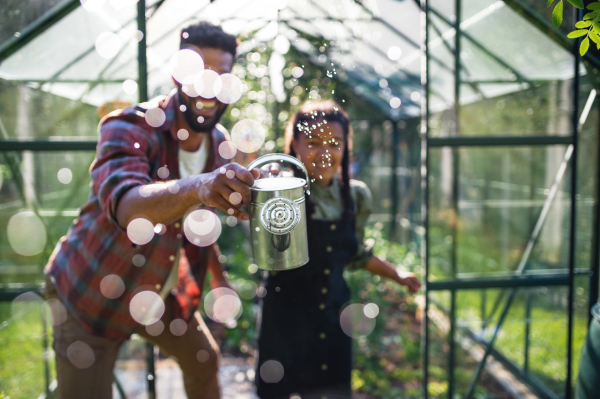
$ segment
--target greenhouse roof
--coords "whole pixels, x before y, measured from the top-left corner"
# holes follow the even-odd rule
[[[327,0],[214,0],[147,0],[147,49],[149,93],[161,92],[159,88],[172,85],[167,63],[178,48],[180,29],[188,23],[200,19],[220,23],[226,32],[247,37],[238,50],[242,54],[276,38],[285,47],[287,42],[317,66],[346,84],[393,120],[420,115],[421,67],[421,9],[418,1],[378,0]],[[137,52],[138,40],[136,0],[68,0],[64,0],[34,19],[24,18],[24,25],[0,46],[0,78],[27,83],[58,95],[97,105],[118,99],[135,102],[135,95],[124,93],[122,82],[127,79],[137,79]],[[462,0],[460,59],[463,66],[461,102],[466,103],[528,88],[537,81],[569,79],[574,74],[573,57],[567,46],[543,32],[524,17],[516,1]],[[433,111],[452,107],[454,88],[454,59],[452,55],[456,33],[452,22],[455,18],[451,1],[429,1],[431,26],[429,43],[430,65],[430,104]],[[98,37],[112,31],[112,49],[104,52],[97,45]],[[316,48],[307,37],[320,39],[331,48]],[[395,96],[401,100],[402,107],[392,109],[390,102]]]

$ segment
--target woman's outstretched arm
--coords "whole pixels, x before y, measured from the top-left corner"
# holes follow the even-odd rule
[[[380,259],[374,255],[368,259],[365,269],[371,273],[392,280],[401,285],[406,286],[409,292],[413,293],[418,291],[421,285],[420,281],[414,273],[410,272],[400,272],[389,262]]]

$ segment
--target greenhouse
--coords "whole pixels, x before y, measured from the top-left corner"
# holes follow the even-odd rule
[[[599,294],[600,170],[598,160],[600,125],[600,51],[594,46],[581,57],[578,40],[566,37],[585,13],[565,1],[562,27],[553,27],[552,9],[545,0],[6,0],[0,7],[0,398],[58,398],[51,299],[47,301],[45,268],[60,239],[79,216],[93,186],[89,170],[96,156],[100,120],[111,112],[167,95],[175,88],[171,67],[180,45],[182,29],[195,21],[207,21],[240,39],[230,73],[241,82],[239,99],[228,105],[219,122],[229,132],[241,121],[253,120],[266,133],[257,151],[232,153],[231,160],[245,166],[261,155],[284,152],[287,123],[303,103],[332,99],[348,113],[353,133],[351,175],[370,187],[372,202],[364,239],[369,251],[403,271],[415,273],[424,285],[416,294],[364,270],[343,272],[351,293],[350,306],[358,303],[365,312],[353,321],[351,385],[354,398],[574,398],[582,351]],[[199,309],[222,352],[219,376],[223,398],[256,398],[255,380],[266,376],[255,367],[263,272],[251,261],[250,225],[218,210],[220,262],[241,306],[235,319],[224,323],[209,317],[203,298]],[[177,359],[135,334],[120,348],[112,379],[114,398],[186,398]],[[203,292],[212,291],[207,278]]]

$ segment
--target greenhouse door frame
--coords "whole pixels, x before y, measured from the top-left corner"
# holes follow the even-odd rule
[[[567,352],[565,398],[572,399],[573,389],[572,361],[574,276],[582,274],[589,276],[590,295],[589,308],[598,300],[598,267],[600,259],[598,245],[600,218],[597,203],[600,193],[599,189],[600,173],[596,174],[593,239],[591,269],[580,273],[575,267],[575,240],[578,132],[581,126],[579,114],[589,112],[596,93],[594,89],[585,105],[579,103],[581,58],[579,54],[579,40],[570,40],[524,4],[514,0],[504,0],[506,4],[538,28],[572,52],[574,60],[574,72],[570,136],[460,136],[459,115],[460,110],[461,62],[457,56],[461,51],[461,41],[463,37],[500,62],[496,56],[476,43],[474,39],[460,29],[461,15],[461,0],[455,0],[454,21],[445,20],[447,24],[455,29],[454,48],[447,47],[454,54],[454,106],[451,110],[456,127],[456,136],[446,137],[429,137],[430,103],[429,73],[430,59],[428,37],[431,26],[430,15],[435,14],[437,18],[444,19],[443,15],[430,6],[428,0],[418,1],[421,8],[423,62],[422,71],[423,96],[421,133],[422,137],[421,159],[422,193],[422,211],[425,227],[424,244],[422,250],[425,273],[425,317],[422,330],[423,336],[423,397],[428,399],[430,341],[431,303],[430,292],[450,291],[448,342],[449,349],[447,363],[448,388],[447,397],[451,399],[457,392],[454,377],[457,337],[456,296],[458,290],[473,289],[510,289],[491,340],[487,341],[473,334],[471,338],[482,346],[485,350],[464,396],[468,399],[472,398],[488,356],[492,355],[541,397],[556,398],[556,394],[540,383],[494,349],[495,339],[509,309],[517,288],[549,286],[560,286],[568,288]],[[559,174],[566,175],[567,165],[570,165],[570,210],[568,271],[538,276],[519,275],[535,243],[553,197],[552,192],[548,197],[524,252],[515,277],[461,279],[457,277],[456,239],[452,239],[452,249],[450,253],[453,278],[441,281],[431,281],[429,271],[429,154],[431,148],[449,147],[453,153],[452,206],[458,218],[458,180],[459,174],[458,149],[463,148],[499,146],[511,147],[524,146],[548,146],[565,145],[567,149]],[[596,67],[600,65],[593,55],[585,58]],[[556,190],[557,182],[564,176],[558,176],[552,189]],[[526,349],[529,342],[529,332],[527,328],[526,335]],[[456,238],[456,225],[453,229],[453,238]],[[575,17],[583,16],[580,9]],[[524,368],[528,367],[526,353]]]

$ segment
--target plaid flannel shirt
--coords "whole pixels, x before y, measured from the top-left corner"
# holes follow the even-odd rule
[[[174,121],[177,103],[175,94],[171,96],[110,113],[100,122],[99,131],[100,135],[96,158],[90,168],[92,179],[91,194],[66,236],[61,239],[46,268],[46,272],[68,310],[91,333],[111,338],[127,338],[137,325],[129,313],[129,304],[132,297],[142,290],[150,290],[158,293],[165,282],[174,261],[179,240],[183,240],[180,255],[178,285],[170,292],[175,298],[176,316],[188,320],[197,308],[208,264],[217,261],[218,249],[215,245],[203,248],[192,245],[184,237],[181,219],[167,227],[163,235],[156,234],[147,245],[134,245],[116,221],[116,208],[123,194],[134,187],[162,180],[158,175],[158,168],[166,166],[169,172],[168,180],[179,179],[178,139]],[[211,148],[205,171],[212,171],[229,162],[218,154],[218,146],[228,138],[226,131],[215,128],[209,137]],[[100,283],[104,277],[113,274],[119,276],[124,283],[125,292],[116,299],[109,299],[101,293]],[[145,121],[145,110],[158,106],[165,111],[166,121],[158,128],[153,128]],[[144,256],[145,262],[141,267],[134,265],[132,259],[137,254]]]

